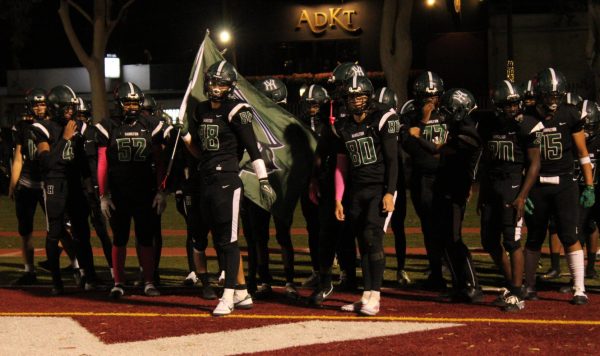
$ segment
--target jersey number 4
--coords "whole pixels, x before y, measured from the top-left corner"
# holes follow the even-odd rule
[[[346,142],[346,147],[354,167],[373,163],[377,161],[377,157],[374,145],[373,139],[370,137],[364,137],[359,139]]]
[[[145,138],[141,138],[120,138],[116,139],[117,146],[118,150],[118,161],[125,162],[132,161],[132,150],[135,149],[135,153],[133,155],[133,161],[145,161],[147,157],[146,156],[145,151],[147,144]]]

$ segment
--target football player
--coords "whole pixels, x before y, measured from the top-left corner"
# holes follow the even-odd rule
[[[28,114],[13,126],[15,146],[9,188],[9,198],[15,201],[15,205],[18,224],[18,229],[22,244],[22,255],[24,263],[24,274],[13,283],[19,285],[33,284],[37,282],[36,274],[34,268],[34,250],[32,236],[34,215],[38,204],[44,209],[43,201],[42,180],[38,161],[34,159],[36,147],[32,138],[30,129],[32,124],[37,121],[47,119],[47,99],[45,90],[37,88],[31,90],[27,93],[26,100]]]
[[[577,236],[579,217],[578,205],[588,208],[593,206],[595,199],[591,161],[585,144],[584,121],[574,106],[560,104],[566,90],[566,79],[563,74],[552,68],[546,68],[537,75],[535,86],[538,99],[534,116],[545,125],[541,137],[541,166],[539,179],[531,190],[529,195],[534,207],[533,214],[526,217],[528,232],[525,253],[525,275],[527,287],[527,299],[537,300],[536,283],[536,274],[541,248],[546,235],[549,217],[554,216],[559,237],[564,247],[574,286],[574,294],[571,302],[577,305],[586,304],[588,300],[585,293],[584,278],[584,257],[582,248]],[[573,179],[573,166],[572,157],[575,153],[579,158],[584,179],[585,187],[580,194],[577,183]]]
[[[403,141],[403,147],[411,159],[412,168],[409,188],[412,202],[420,221],[429,263],[430,273],[424,284],[424,289],[437,290],[444,290],[447,286],[442,274],[442,253],[435,241],[433,230],[436,222],[433,210],[433,185],[439,165],[438,148],[446,142],[448,134],[448,129],[443,117],[439,111],[440,98],[444,91],[444,82],[437,74],[427,70],[417,77],[413,85],[413,91],[414,99],[404,104],[401,110],[402,122],[406,122],[409,127],[409,134]]]
[[[404,223],[406,216],[406,186],[403,159],[402,147],[403,137],[408,133],[406,125],[401,124],[398,143],[398,169],[399,167],[397,186],[397,198],[396,196],[394,211],[392,215],[391,224],[395,239],[395,247],[397,266],[396,280],[400,286],[405,286],[411,283],[408,273],[405,271],[406,253],[406,235],[404,229]],[[389,88],[383,87],[374,92],[374,99],[379,103],[390,109],[397,110],[398,100],[397,95]]]
[[[481,217],[481,239],[482,245],[502,272],[508,287],[508,293],[502,296],[502,306],[504,311],[517,311],[524,307],[522,284],[524,268],[524,258],[521,243],[521,234],[524,212],[529,211],[531,202],[527,197],[538,176],[540,165],[539,133],[544,126],[533,117],[521,113],[523,90],[517,85],[505,80],[496,85],[493,95],[493,102],[497,110],[484,120],[480,120],[479,130],[484,146],[478,207]]]
[[[119,109],[116,116],[103,120],[96,125],[98,132],[98,181],[102,212],[110,223],[113,234],[112,254],[114,273],[114,285],[109,294],[110,298],[118,299],[124,295],[124,269],[131,222],[135,222],[135,236],[140,246],[139,260],[144,274],[144,293],[148,296],[157,296],[161,294],[154,284],[154,249],[153,244],[156,239],[160,217],[166,206],[166,195],[159,187],[164,175],[164,166],[161,155],[161,148],[163,122],[153,117],[140,116],[140,108],[143,101],[143,93],[138,86],[130,82],[124,82],[117,87],[114,93],[115,100]]]
[[[39,160],[44,184],[48,231],[46,242],[46,252],[51,273],[53,287],[51,292],[54,296],[63,293],[63,284],[59,266],[60,249],[58,245],[59,239],[67,234],[65,224],[67,214],[70,219],[72,232],[77,259],[83,270],[82,284],[85,290],[92,290],[96,288],[97,279],[94,266],[92,250],[90,242],[90,232],[88,220],[89,212],[82,183],[90,184],[90,171],[86,160],[84,148],[84,139],[75,120],[75,112],[78,101],[74,92],[68,85],[60,85],[51,89],[48,95],[48,100],[51,119],[37,122],[32,125],[32,131],[37,149],[36,155]]]
[[[373,87],[369,79],[365,77],[354,76],[343,83],[342,96],[346,102],[346,108],[352,116],[347,120],[340,120],[334,123],[333,131],[344,147],[338,155],[336,171],[336,203],[335,216],[340,221],[344,221],[347,215],[350,231],[354,231],[358,239],[363,275],[364,291],[359,302],[342,306],[343,311],[352,311],[371,316],[378,314],[380,309],[380,292],[385,266],[385,256],[383,248],[383,237],[394,209],[398,168],[397,138],[400,125],[398,118],[394,110],[376,110],[371,104]],[[350,181],[346,208],[342,202],[345,188],[344,177],[350,159]]]
[[[231,64],[225,61],[220,61],[211,65],[205,74],[204,89],[209,100],[198,104],[185,122],[177,121],[174,127],[181,130],[183,140],[190,151],[199,161],[196,172],[191,176],[193,193],[191,206],[195,209],[188,214],[211,231],[215,246],[219,245],[224,259],[225,279],[225,287],[222,296],[212,315],[218,316],[230,314],[236,308],[243,309],[252,307],[253,302],[246,288],[238,242],[238,218],[243,187],[239,174],[239,164],[244,148],[248,152],[258,179],[261,199],[269,209],[277,196],[269,183],[265,164],[258,149],[257,142],[252,126],[253,116],[250,105],[228,98],[233,91],[237,80],[237,72]]]

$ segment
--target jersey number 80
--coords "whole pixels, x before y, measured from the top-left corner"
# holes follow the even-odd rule
[[[345,144],[353,165],[355,167],[362,165],[365,165],[373,163],[377,161],[377,155],[375,150],[374,143],[372,137],[364,137],[356,140],[347,141]]]

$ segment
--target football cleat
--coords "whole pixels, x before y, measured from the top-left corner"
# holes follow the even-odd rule
[[[236,294],[238,293],[234,293],[233,304],[235,308],[240,309],[251,309],[253,306],[253,302],[252,298],[250,294],[246,293],[245,297],[241,298],[238,298]]]
[[[505,304],[502,308],[503,311],[509,312],[513,312],[518,311],[524,309],[525,305],[525,301],[519,297],[520,296],[509,294],[505,299]]]
[[[270,285],[266,283],[261,283],[258,287],[254,295],[254,298],[258,300],[263,299],[269,298],[270,297],[272,293],[272,289]]]
[[[547,281],[556,279],[560,278],[561,274],[561,270],[551,269],[544,274],[539,278],[542,280]]]
[[[310,304],[314,306],[321,306],[325,299],[327,299],[333,292],[334,288],[332,283],[328,287],[324,288],[319,288],[312,293],[309,298],[309,304]]]
[[[116,284],[111,290],[109,294],[109,297],[113,299],[119,299],[125,294],[123,286],[120,284]]]
[[[312,271],[311,276],[302,282],[301,286],[304,288],[314,288],[318,287],[319,282],[320,278],[318,273],[316,271]]]
[[[295,283],[287,282],[285,286],[285,296],[290,299],[294,300],[298,300],[300,297],[300,296],[294,284]]]
[[[193,286],[198,282],[198,278],[195,272],[193,271],[191,271],[184,280],[183,283],[183,285],[188,286]]]
[[[228,301],[223,298],[221,298],[216,308],[213,310],[212,315],[215,316],[223,316],[231,314],[231,313],[234,309],[234,304],[232,301]]]
[[[202,293],[201,295],[202,299],[209,300],[215,300],[218,298],[213,287],[211,285],[207,284],[202,286]]]
[[[350,304],[343,305],[341,308],[342,311],[349,312],[360,312],[363,306],[363,305],[362,301],[357,301],[357,302]]]
[[[26,272],[19,277],[19,278],[12,282],[12,285],[16,286],[29,285],[36,284],[37,282],[37,277],[35,272]]]
[[[50,293],[52,296],[56,296],[63,295],[64,293],[64,288],[62,283],[60,284],[54,284],[52,288]]]
[[[494,305],[500,307],[505,307],[507,303],[507,298],[511,295],[508,289],[502,287],[501,292],[497,297],[492,303]]]
[[[524,299],[527,300],[535,301],[539,300],[539,297],[537,291],[536,292],[535,288],[529,287],[527,287],[525,291],[525,295]]]
[[[160,294],[159,290],[155,287],[153,283],[146,283],[144,289],[144,294],[147,296],[160,296]]]
[[[576,305],[584,305],[588,303],[588,298],[586,294],[581,290],[577,289],[575,289],[573,298],[571,300],[571,304]]]
[[[360,314],[368,316],[374,316],[378,314],[380,310],[380,302],[378,302],[374,304],[366,303],[368,304],[362,304],[362,305],[359,311]]]
[[[398,270],[397,273],[396,279],[399,285],[402,286],[406,286],[410,284],[411,282],[411,280],[405,270]]]

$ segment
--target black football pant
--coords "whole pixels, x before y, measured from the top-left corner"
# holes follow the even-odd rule
[[[528,235],[526,244],[526,248],[532,251],[539,251],[545,239],[550,217],[554,217],[556,228],[559,238],[565,249],[573,245],[578,241],[579,206],[579,189],[577,183],[573,180],[571,175],[560,176],[559,184],[546,184],[536,183],[529,193],[529,197],[534,205],[534,210],[532,215],[526,215],[526,221],[528,229]]]
[[[19,236],[27,236],[31,234],[33,230],[34,215],[38,204],[44,209],[44,203],[43,190],[38,188],[32,188],[26,187],[18,183],[15,189],[15,206],[18,225]]]
[[[379,291],[381,288],[385,266],[385,256],[383,246],[383,239],[385,230],[391,218],[391,213],[386,213],[382,212],[382,199],[385,193],[384,187],[379,184],[353,184],[350,189],[348,195],[348,202],[345,208],[345,214],[351,231],[356,234],[361,257],[361,264],[363,272],[364,291]]]
[[[487,197],[481,212],[481,242],[484,249],[490,254],[502,252],[502,248],[510,253],[521,247],[521,230],[523,225],[523,221],[516,221],[516,211],[511,204],[519,194],[523,177],[519,174],[499,179],[492,179],[485,195]]]
[[[101,243],[104,255],[107,261],[109,267],[112,268],[112,245],[111,240],[108,233],[107,226],[105,219],[101,211],[100,202],[99,197],[95,189],[93,192],[84,192],[90,209],[91,220],[92,224]]]
[[[472,261],[471,255],[462,238],[462,225],[466,204],[466,197],[459,194],[455,194],[443,192],[436,192],[434,196],[433,202],[435,209],[436,222],[435,227],[437,248],[443,251],[444,257],[448,264],[452,277],[453,288],[458,291],[468,288],[479,288],[479,284]]]
[[[302,212],[306,222],[306,227],[308,234],[309,251],[311,259],[311,263],[313,271],[319,271],[319,250],[318,252],[319,244],[319,207],[311,201],[308,195],[308,192],[304,192],[301,196],[300,200]]]
[[[406,236],[404,228],[404,223],[406,216],[407,203],[406,198],[406,188],[404,174],[401,169],[398,175],[397,192],[394,209],[391,220],[391,225],[394,235],[396,258],[398,271],[405,269],[406,253]],[[401,160],[398,164],[402,164]]]
[[[47,226],[46,251],[54,285],[61,286],[62,282],[59,265],[60,253],[58,243],[61,238],[67,234],[65,226],[65,215],[69,216],[71,223],[71,231],[77,259],[86,276],[90,280],[96,279],[92,250],[90,242],[90,230],[88,221],[89,213],[88,205],[78,176],[73,179],[58,179],[52,178],[46,179],[44,186],[44,194],[47,217]]]
[[[442,262],[443,253],[440,245],[436,240],[435,226],[437,223],[437,219],[435,215],[433,200],[434,196],[433,187],[435,176],[431,175],[422,174],[413,171],[410,184],[411,199],[416,212],[421,222],[421,227],[424,239],[425,246],[431,272],[430,278],[437,279],[442,279]]]

